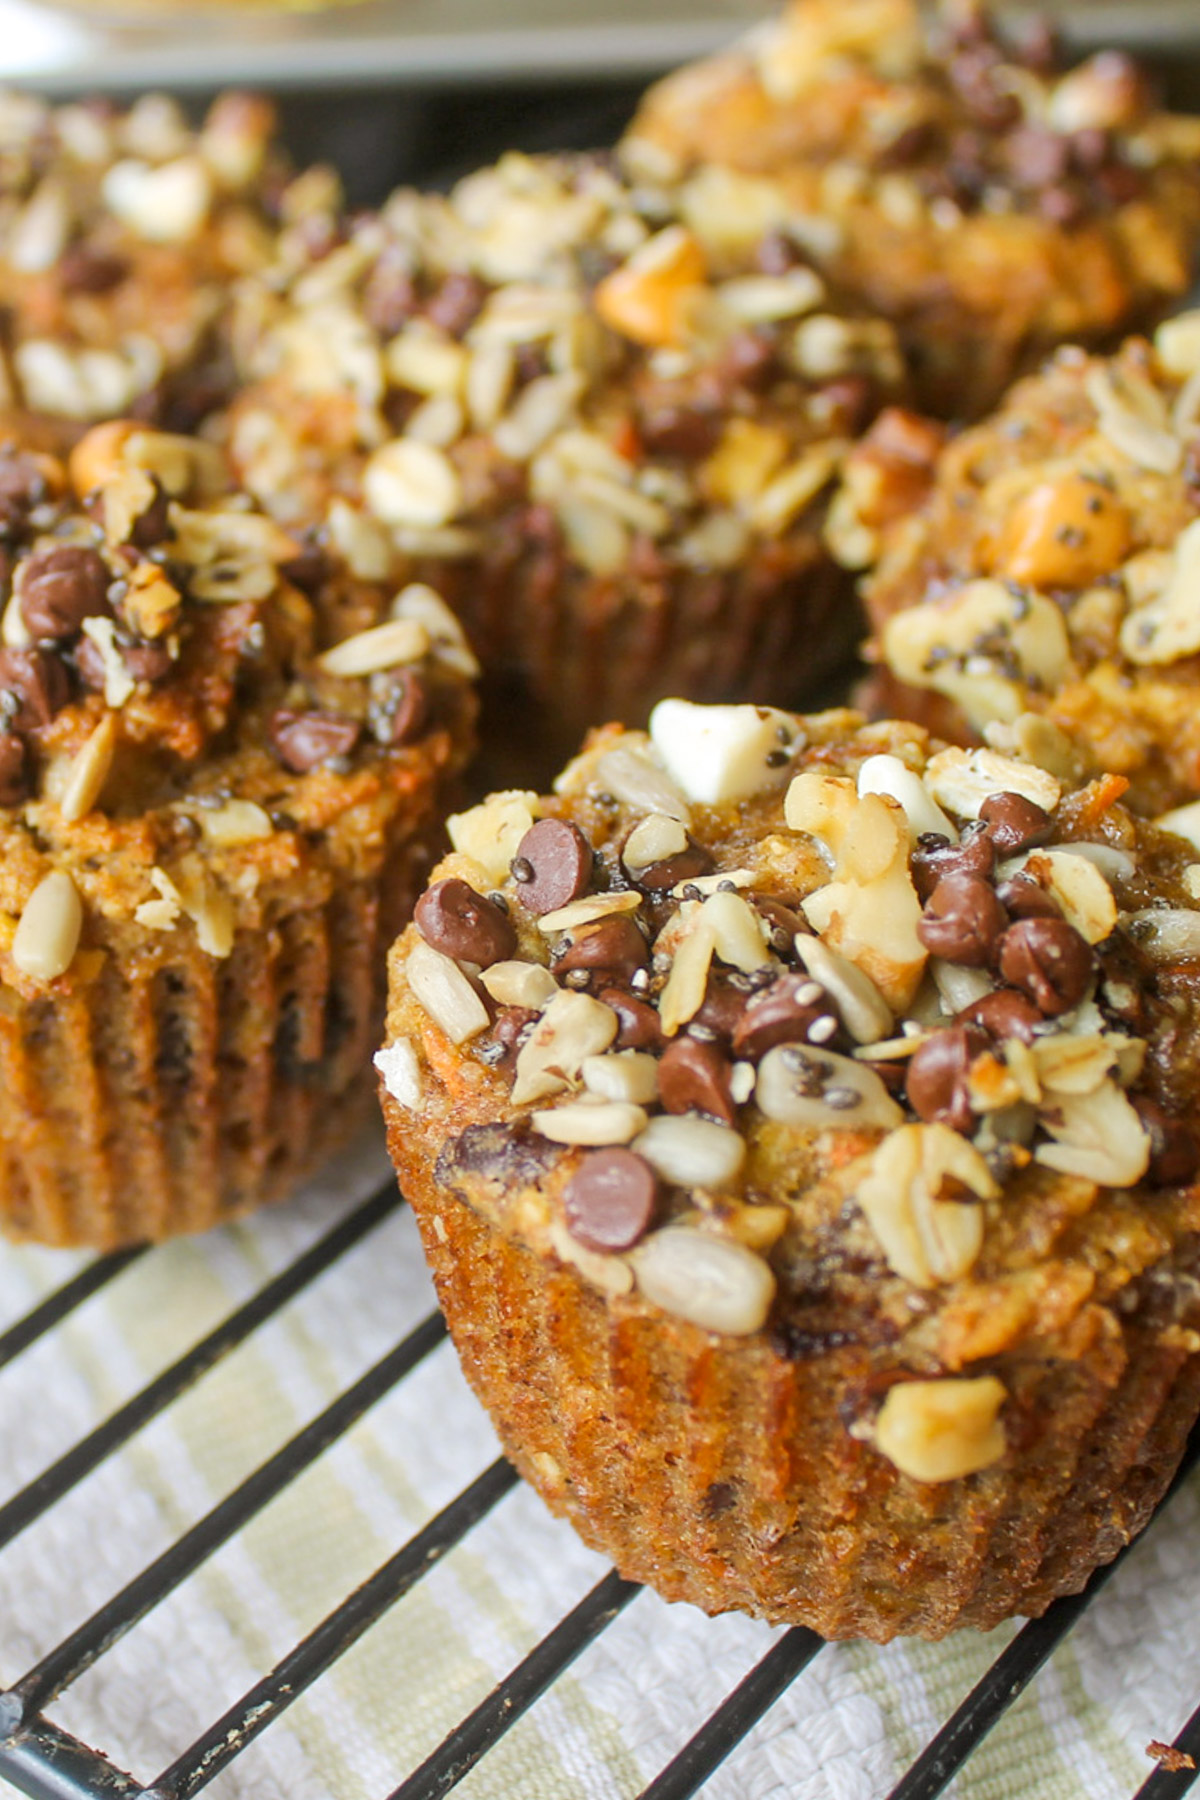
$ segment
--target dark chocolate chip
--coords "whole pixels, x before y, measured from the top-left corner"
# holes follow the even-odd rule
[[[767,922],[771,932],[771,948],[784,960],[795,961],[795,937],[811,935],[810,929],[800,913],[774,896],[752,894],[751,900],[754,907]]]
[[[13,806],[21,803],[28,795],[30,789],[27,747],[22,739],[14,732],[0,732],[0,805]]]
[[[415,908],[414,919],[421,934],[432,947],[455,960],[473,963],[483,969],[511,957],[516,948],[517,936],[510,919],[495,903],[478,893],[460,878],[451,877],[436,882],[422,895]]]
[[[979,874],[953,873],[940,878],[916,927],[919,940],[934,955],[961,966],[984,967],[990,962],[994,944],[1007,923],[1006,915],[993,887]]]
[[[349,755],[362,735],[359,722],[337,714],[318,710],[297,712],[282,708],[272,716],[269,727],[271,743],[284,766],[296,773],[305,773],[332,757]]]
[[[1026,1045],[1032,1043],[1044,1021],[1043,1015],[1029,1000],[1011,989],[1001,989],[985,995],[958,1013],[956,1022],[980,1027],[998,1043],[1014,1037]]]
[[[568,1230],[584,1247],[600,1253],[618,1252],[631,1248],[644,1234],[653,1220],[659,1188],[654,1171],[642,1158],[626,1148],[610,1148],[587,1153],[564,1191],[564,1209]]]
[[[145,682],[152,685],[162,680],[174,670],[175,663],[166,645],[160,641],[139,640],[130,643],[118,642],[118,651],[131,679],[140,682]]]
[[[656,1008],[614,987],[607,987],[600,990],[597,998],[616,1013],[619,1023],[618,1033],[615,1042],[617,1049],[657,1050],[664,1041],[660,1018]]]
[[[919,1048],[908,1063],[906,1089],[909,1104],[923,1122],[944,1124],[961,1133],[968,1134],[974,1129],[975,1118],[968,1092],[968,1079],[972,1061],[989,1047],[985,1033],[974,1026],[954,1025],[932,1034]]]
[[[611,982],[628,982],[637,971],[648,965],[649,953],[645,938],[630,916],[621,914],[609,916],[572,934],[571,940],[553,967],[559,979],[572,972],[588,973]]]
[[[980,816],[999,857],[1008,857],[1046,842],[1053,830],[1053,819],[1045,810],[1023,795],[1013,792],[1003,792],[987,797],[980,809]]]
[[[49,723],[70,700],[70,682],[66,668],[59,656],[51,650],[35,648],[27,650],[7,650],[0,652],[0,692],[12,698],[2,707],[9,715],[9,722],[20,731],[31,731]]]
[[[1045,1016],[1056,1016],[1070,1010],[1085,997],[1093,974],[1094,960],[1090,947],[1077,930],[1063,919],[1026,918],[1018,920],[1003,933],[998,944],[998,968],[1003,979],[1026,994]]]
[[[514,1060],[524,1034],[541,1016],[536,1010],[515,1006],[507,1006],[498,1012],[489,1034],[490,1041],[497,1046],[497,1053],[494,1059],[497,1065],[509,1064]]]
[[[537,822],[525,833],[518,847],[513,869],[517,879],[517,896],[525,908],[537,916],[548,914],[585,894],[590,883],[594,859],[591,845],[578,827],[567,820],[548,818]]]
[[[700,1112],[730,1126],[736,1122],[736,1109],[730,1091],[731,1064],[717,1044],[685,1036],[673,1039],[659,1062],[659,1096],[668,1113]]]
[[[1132,1095],[1132,1102],[1150,1138],[1150,1161],[1145,1179],[1149,1184],[1160,1187],[1185,1185],[1193,1181],[1200,1166],[1200,1145],[1193,1130],[1183,1121],[1149,1096]]]
[[[784,974],[750,1000],[733,1036],[733,1050],[737,1057],[756,1060],[776,1045],[817,1041],[828,1044],[837,1033],[839,1022],[833,1006],[824,990],[806,974]],[[818,1040],[810,1040],[810,1031],[818,1029]]]
[[[62,545],[39,552],[29,558],[20,570],[20,614],[26,627],[35,639],[59,639],[73,636],[88,616],[112,616],[107,594],[113,576],[97,551],[85,546]]]

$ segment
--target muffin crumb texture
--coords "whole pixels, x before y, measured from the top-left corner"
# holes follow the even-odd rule
[[[940,747],[916,726],[663,701],[646,735],[613,727],[594,735],[548,796],[504,792],[450,821],[453,846],[391,955],[388,1045],[379,1058],[393,1156],[418,1217],[463,1363],[524,1474],[626,1573],[714,1610],[735,1606],[839,1635],[931,1634],[1042,1609],[1117,1551],[1166,1485],[1200,1394],[1195,1021],[1200,928],[1194,847],[1126,811],[1123,778],[1077,780],[992,748]]]

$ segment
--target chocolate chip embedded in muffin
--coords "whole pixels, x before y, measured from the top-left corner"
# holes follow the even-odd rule
[[[952,873],[941,878],[933,889],[917,928],[918,936],[927,949],[944,960],[967,967],[984,967],[990,962],[996,941],[1007,925],[1007,917],[994,887],[980,876],[966,873]]]
[[[1083,999],[1094,973],[1094,959],[1089,945],[1075,928],[1062,919],[1033,918],[1019,920],[1002,933],[997,946],[997,966],[1002,977],[1027,995],[1045,1016],[1052,1017],[1069,1010]]]
[[[349,755],[360,739],[362,728],[356,720],[317,709],[300,712],[282,709],[274,714],[269,725],[271,741],[282,762],[295,773],[304,773],[333,758]]]
[[[573,1236],[590,1249],[599,1252],[628,1250],[644,1235],[654,1216],[659,1182],[649,1164],[628,1150],[618,1148],[594,1151],[585,1156],[564,1193],[565,1220]]]

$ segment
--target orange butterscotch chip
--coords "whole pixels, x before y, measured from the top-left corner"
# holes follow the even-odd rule
[[[994,571],[1003,577],[1043,588],[1081,588],[1120,565],[1131,545],[1131,523],[1128,511],[1104,484],[1084,473],[1072,472],[1034,484],[1013,506],[999,532],[994,555]]]
[[[598,316],[615,331],[643,345],[661,347],[676,345],[687,336],[697,304],[705,292],[707,271],[702,249],[694,237],[680,226],[671,226],[656,234],[634,252],[627,261],[599,283],[593,295]]]

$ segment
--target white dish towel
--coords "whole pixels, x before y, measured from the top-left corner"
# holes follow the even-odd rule
[[[50,1708],[52,1718],[147,1783],[496,1456],[496,1443],[444,1344],[313,1467]],[[0,1683],[13,1682],[426,1316],[432,1301],[411,1218],[402,1207],[0,1554]],[[219,1800],[382,1800],[605,1573],[605,1566],[520,1487],[206,1790]],[[1053,1661],[971,1759],[952,1792],[978,1800],[1128,1800],[1152,1767],[1145,1745],[1174,1736],[1200,1698],[1200,1482],[1191,1481],[1150,1530]],[[200,1241],[174,1244],[145,1256],[0,1375],[0,1505],[318,1238],[387,1174],[375,1139],[361,1145],[298,1201]],[[643,1592],[464,1782],[464,1800],[632,1800],[780,1634],[738,1616],[712,1620]],[[1014,1634],[1011,1626],[988,1636],[962,1632],[944,1644],[842,1645],[824,1649],[704,1790],[710,1800],[879,1800]],[[0,1249],[0,1331],[68,1277],[85,1258],[14,1247]]]

